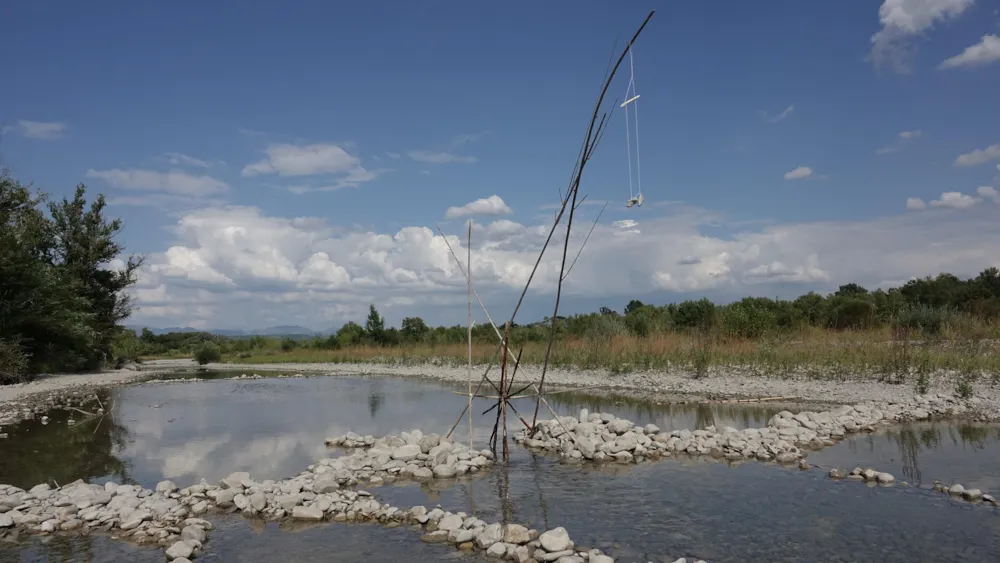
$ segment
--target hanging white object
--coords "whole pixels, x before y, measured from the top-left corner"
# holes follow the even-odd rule
[[[628,167],[630,196],[626,203],[626,207],[641,206],[644,200],[641,188],[641,172],[639,154],[638,100],[640,96],[636,91],[632,49],[630,45],[628,52],[630,61],[630,79],[625,94],[626,100],[619,106],[625,109],[626,134],[627,138]],[[635,164],[636,172],[636,183],[633,187],[631,144],[631,128],[629,116],[629,106],[633,106],[636,152]]]

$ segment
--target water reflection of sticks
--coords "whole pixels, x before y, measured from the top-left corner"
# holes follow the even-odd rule
[[[381,407],[384,399],[384,395],[380,390],[380,386],[378,381],[375,381],[370,385],[369,390],[368,402],[370,417],[375,420],[377,414]]]

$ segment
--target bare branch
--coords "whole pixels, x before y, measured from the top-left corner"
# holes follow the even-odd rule
[[[627,47],[620,55],[616,63],[606,78],[596,104],[594,108],[587,134],[584,153],[585,158],[581,159],[576,175],[566,199],[572,199],[572,203],[567,221],[567,228],[556,291],[555,303],[550,327],[550,331],[539,385],[536,389],[538,395],[531,427],[536,427],[539,406],[543,401],[551,412],[550,408],[542,393],[553,346],[565,273],[569,239],[571,234],[573,220],[579,187],[585,167],[596,146],[595,124],[603,102],[612,80],[631,47],[656,11],[651,11],[628,43]],[[547,248],[549,241],[548,239],[540,252],[539,261]],[[525,294],[531,281],[530,277],[525,287]],[[561,208],[564,212],[566,205],[565,200]],[[599,129],[603,130],[604,118]]]
[[[566,272],[563,281],[567,278],[575,265],[588,241],[593,231],[600,219],[607,206],[607,203],[605,203],[591,227],[591,228],[579,250]]]

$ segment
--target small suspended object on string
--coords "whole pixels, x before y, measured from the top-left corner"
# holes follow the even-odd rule
[[[641,188],[641,171],[639,157],[638,100],[640,96],[636,91],[634,67],[631,45],[628,50],[630,62],[630,79],[625,94],[626,100],[619,106],[625,109],[625,116],[627,143],[629,183],[630,196],[626,203],[626,207],[642,206],[644,199]],[[636,152],[635,164],[636,172],[636,183],[633,188],[631,141],[632,137],[629,116],[629,106],[633,107]]]

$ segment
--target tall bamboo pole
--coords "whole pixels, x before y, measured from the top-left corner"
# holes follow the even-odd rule
[[[472,403],[473,399],[472,380],[472,288],[471,265],[471,243],[472,221],[470,220],[468,226],[467,272],[468,286],[468,365],[467,369],[468,389],[468,408],[469,430],[469,450],[473,451],[473,418]]]

